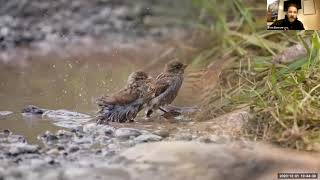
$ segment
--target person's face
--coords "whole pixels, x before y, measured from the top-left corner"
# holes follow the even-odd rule
[[[288,9],[288,13],[287,14],[289,22],[293,22],[297,17],[297,8],[293,6],[290,6]]]

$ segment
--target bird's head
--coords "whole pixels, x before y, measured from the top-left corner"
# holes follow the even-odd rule
[[[167,64],[166,65],[165,70],[166,72],[175,73],[184,73],[184,71],[187,66],[187,65],[184,64],[178,61],[174,61],[176,60],[172,61]]]
[[[131,73],[128,78],[128,83],[130,84],[138,82],[150,82],[151,80],[151,78],[147,75],[148,74],[142,71],[137,71],[132,73]]]

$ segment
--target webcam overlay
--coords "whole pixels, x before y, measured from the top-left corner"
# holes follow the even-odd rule
[[[320,0],[267,0],[267,29],[270,30],[320,30]]]

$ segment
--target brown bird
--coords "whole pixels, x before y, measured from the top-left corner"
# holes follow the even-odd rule
[[[105,96],[98,98],[96,102],[100,109],[98,112],[97,121],[98,124],[107,123],[110,121],[113,122],[117,122],[121,123],[129,121],[133,121],[133,120],[141,109],[143,108],[144,104],[151,100],[154,95],[153,90],[149,83],[151,79],[145,72],[140,71],[130,74],[128,80],[127,85],[122,89],[116,93],[110,96]]]
[[[175,99],[182,84],[184,77],[183,78],[184,70],[188,66],[178,61],[172,61],[165,65],[165,67],[164,72],[159,75],[158,75],[153,84],[153,85],[155,96],[152,100],[148,103],[146,113],[146,117],[149,118],[153,112],[153,110],[159,109],[165,112],[166,114],[166,111],[160,106],[164,106],[170,104]]]

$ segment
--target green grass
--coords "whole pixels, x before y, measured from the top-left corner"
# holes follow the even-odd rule
[[[222,72],[219,86],[212,91],[206,102],[204,112],[208,118],[220,115],[234,110],[240,107],[249,106],[252,116],[244,131],[245,135],[255,140],[261,140],[271,142],[281,146],[299,149],[308,150],[320,151],[320,41],[318,31],[267,31],[265,26],[258,25],[259,18],[254,18],[249,9],[245,7],[245,2],[240,0],[225,1],[209,0],[195,0],[194,2],[197,7],[201,8],[203,13],[201,18],[200,25],[202,32],[208,34],[212,41],[193,61],[192,65],[203,64],[208,64],[225,55],[237,58]],[[289,64],[277,64],[273,62],[273,57],[282,51],[296,43],[300,43],[304,44],[307,51],[306,55],[295,60]],[[306,39],[312,42],[306,43]]]
[[[226,69],[221,78],[228,77],[230,79],[224,79],[221,84],[220,92],[214,93],[212,95],[217,101],[210,102],[216,106],[218,102],[224,102],[219,107],[227,112],[246,105],[250,107],[252,116],[247,127],[245,134],[254,139],[262,140],[272,142],[287,147],[308,150],[320,150],[320,57],[319,36],[317,32],[314,32],[309,53],[305,56],[287,65],[280,65],[273,63],[271,57],[255,56],[245,61],[234,62],[234,65]],[[228,99],[222,101],[220,99]],[[222,111],[215,111],[218,113]]]

